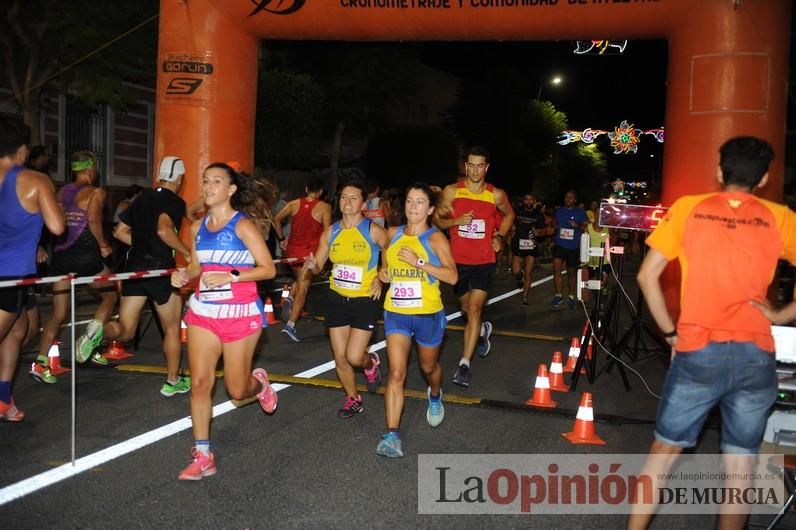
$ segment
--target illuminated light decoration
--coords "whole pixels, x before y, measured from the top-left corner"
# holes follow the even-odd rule
[[[573,53],[580,55],[592,53],[602,55],[607,51],[610,53],[616,53],[620,54],[624,52],[628,42],[627,40],[592,40],[590,41],[575,41],[576,47]]]
[[[617,128],[613,132],[607,133],[611,142],[610,146],[614,148],[614,154],[628,154],[637,152],[640,139],[639,135],[644,133],[642,130],[634,128],[634,124],[630,124],[624,119]]]
[[[599,137],[606,134],[611,140],[611,145],[614,149],[614,154],[632,154],[636,153],[638,149],[637,145],[640,141],[642,135],[646,135],[653,136],[657,142],[664,143],[664,128],[658,128],[646,130],[636,129],[633,124],[628,124],[628,120],[623,120],[620,125],[614,128],[614,132],[598,129],[587,128],[582,131],[568,130],[563,130],[557,142],[560,145],[566,145],[576,142],[582,142],[588,144],[592,144]]]

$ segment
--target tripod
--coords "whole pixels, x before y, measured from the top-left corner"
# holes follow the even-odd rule
[[[624,353],[631,360],[635,362],[639,359],[639,350],[641,349],[647,358],[655,352],[668,353],[671,348],[643,318],[644,300],[642,292],[640,288],[637,294],[635,310],[631,307],[628,308],[632,321],[631,325],[612,347],[613,354],[620,358]],[[616,362],[616,358],[611,358],[603,369],[608,372]],[[656,347],[650,347],[645,339],[645,335],[658,345]],[[642,245],[642,262],[646,252],[646,247]],[[618,330],[618,318],[616,318],[615,325]]]
[[[588,358],[588,344],[593,335],[601,344],[607,344],[609,340],[609,328],[607,324],[603,325],[603,316],[601,311],[602,293],[602,278],[597,278],[596,287],[590,282],[586,282],[586,287],[596,290],[597,294],[582,336],[579,356],[574,368],[569,389],[575,392],[582,369],[585,368],[586,373],[589,383],[594,383],[596,379],[609,365],[607,364],[597,373],[596,355],[593,351],[590,358]],[[603,248],[595,249],[590,249],[589,253],[600,257],[598,269],[602,275],[605,255],[612,250],[608,243],[604,243]],[[626,391],[632,390],[624,367],[620,362],[618,368]],[[615,296],[611,305],[617,305]],[[611,358],[607,363],[611,363],[615,359]]]

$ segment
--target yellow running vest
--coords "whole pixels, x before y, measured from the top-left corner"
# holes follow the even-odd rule
[[[440,283],[438,279],[412,265],[399,260],[398,253],[402,247],[408,247],[429,264],[440,266],[439,257],[432,251],[429,241],[430,235],[438,230],[434,226],[417,236],[411,236],[404,234],[405,226],[400,226],[386,251],[386,259],[391,282],[384,306],[386,310],[401,314],[430,314],[435,313],[443,309],[440,291]]]
[[[364,218],[357,226],[344,229],[339,221],[333,225],[329,243],[329,258],[333,266],[330,278],[330,288],[342,296],[353,298],[368,296],[371,287],[378,274],[379,253],[380,249],[370,236],[371,219]]]

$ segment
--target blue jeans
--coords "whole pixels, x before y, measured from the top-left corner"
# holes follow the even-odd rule
[[[668,371],[658,412],[655,434],[656,439],[667,444],[684,448],[694,446],[711,409],[718,403],[721,411],[721,447],[724,452],[740,454],[754,454],[758,452],[770,409],[776,399],[777,389],[776,363],[774,354],[761,349],[752,342],[713,342],[700,350],[677,353]]]

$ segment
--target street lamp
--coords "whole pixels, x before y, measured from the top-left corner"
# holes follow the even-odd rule
[[[559,75],[554,75],[548,82],[552,85],[556,86],[560,85],[563,81],[563,78]],[[541,83],[537,94],[537,100],[540,100],[543,88],[545,85],[545,83]]]

